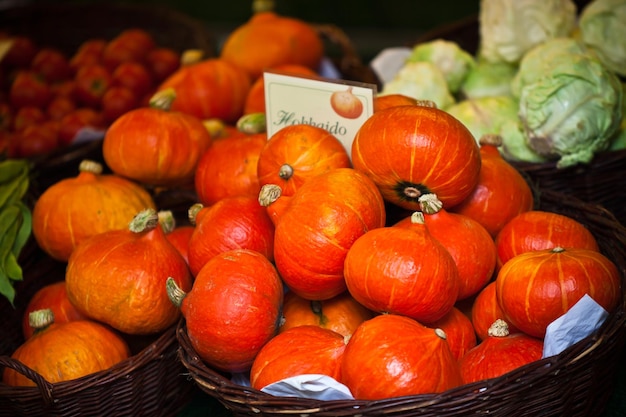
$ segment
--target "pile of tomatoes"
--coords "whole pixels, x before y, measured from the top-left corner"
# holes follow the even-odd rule
[[[159,45],[148,31],[138,28],[127,28],[110,40],[95,38],[86,40],[71,54],[50,46],[37,45],[35,41],[26,36],[0,35],[0,42],[8,46],[6,54],[0,57],[0,153],[10,157],[29,157],[47,153],[74,142],[80,130],[87,126],[101,132],[121,115],[132,109],[145,105],[159,84],[180,67],[180,53],[172,48]]]

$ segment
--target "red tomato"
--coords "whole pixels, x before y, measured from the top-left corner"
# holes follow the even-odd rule
[[[26,68],[30,66],[31,62],[37,51],[37,47],[32,39],[25,36],[13,36],[11,38],[13,43],[2,60],[3,65],[14,68]]]
[[[95,110],[90,108],[78,108],[65,116],[60,120],[59,135],[59,143],[61,147],[72,143],[76,135],[82,128],[91,127],[97,129],[103,127],[103,118],[102,114]]]
[[[41,108],[45,108],[51,97],[50,87],[44,79],[33,71],[29,70],[21,70],[16,75],[9,92],[10,101],[13,106],[17,108],[28,106],[33,106]]]
[[[91,39],[83,42],[75,53],[70,59],[69,63],[71,68],[76,71],[81,67],[101,63],[103,51],[108,41],[101,39]]]
[[[146,67],[140,62],[126,62],[120,63],[112,73],[113,85],[125,87],[132,91],[136,97],[141,97],[148,93],[153,88],[153,79],[152,75]]]
[[[28,126],[17,135],[17,152],[20,157],[29,157],[46,153],[53,151],[58,147],[58,136],[57,125],[50,123],[43,123],[41,124]]]
[[[25,106],[19,109],[18,109],[13,120],[13,129],[15,132],[19,132],[23,131],[26,127],[43,123],[47,118],[47,117],[43,110],[38,107],[32,106]]]
[[[149,52],[146,58],[147,62],[146,65],[151,71],[157,83],[158,82],[163,81],[177,70],[180,66],[180,61],[181,59],[180,54],[172,49],[164,47],[160,47],[154,49]]]
[[[72,74],[72,70],[70,66],[68,58],[60,50],[53,48],[41,48],[34,57],[31,64],[31,69],[42,76],[49,83],[65,80],[70,78]]]
[[[77,99],[79,103],[95,108],[99,108],[103,96],[106,91],[112,84],[112,79],[110,71],[105,66],[98,64],[84,66],[79,68],[74,79],[76,84],[75,89]]]
[[[48,117],[53,120],[60,120],[66,115],[76,109],[76,103],[69,97],[63,95],[59,95],[54,97],[48,105],[46,111]]]
[[[6,102],[2,101],[0,104],[0,131],[10,130],[12,128],[13,124],[14,113],[12,107]]]
[[[112,71],[123,62],[143,62],[148,52],[156,46],[155,42],[151,35],[146,31],[141,29],[134,28],[125,30],[107,44],[104,50],[102,59],[105,66]]]
[[[69,79],[60,82],[54,83],[50,85],[50,89],[53,96],[54,97],[60,96],[64,96],[69,98],[75,101],[75,97],[76,85],[74,79]]]
[[[118,118],[118,117],[139,106],[139,98],[129,88],[122,86],[113,86],[106,91],[102,99],[102,112],[106,122],[111,123]]]

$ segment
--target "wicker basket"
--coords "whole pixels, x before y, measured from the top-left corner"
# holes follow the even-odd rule
[[[287,397],[277,397],[235,384],[227,376],[211,369],[198,356],[190,344],[184,321],[179,322],[177,337],[181,346],[180,353],[181,360],[200,389],[217,400],[237,416],[276,416],[299,415],[332,417],[345,416],[412,416],[433,417],[486,415],[507,417],[514,416],[553,416],[584,417],[601,415],[615,386],[617,365],[626,342],[626,303],[624,299],[599,330],[558,355],[529,364],[498,378],[465,385],[439,394],[410,396],[376,401],[326,401]],[[549,190],[539,193],[538,208],[568,215],[580,221],[588,227],[598,239],[602,252],[616,263],[621,273],[623,289],[626,281],[626,228],[620,225],[612,214],[600,206],[582,202],[576,198]]]
[[[580,164],[576,166],[560,169],[556,167],[556,162],[535,163],[511,162],[518,170],[526,173],[533,183],[543,189],[549,189],[573,195],[584,201],[602,205],[612,212],[620,223],[626,225],[626,169],[626,149],[617,151],[606,151],[596,154],[590,164]],[[415,44],[423,43],[436,39],[447,39],[455,42],[465,50],[475,54],[479,46],[479,22],[477,16],[470,16],[464,19],[434,29],[425,33],[416,40]],[[579,11],[589,1],[576,1]]]

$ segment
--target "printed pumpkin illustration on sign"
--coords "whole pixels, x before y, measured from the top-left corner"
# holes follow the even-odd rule
[[[353,87],[350,86],[345,90],[336,91],[331,94],[330,101],[331,106],[337,115],[349,119],[355,119],[361,116],[363,112],[363,104],[359,98],[352,93]]]

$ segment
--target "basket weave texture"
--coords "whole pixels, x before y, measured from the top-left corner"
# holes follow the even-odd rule
[[[230,382],[228,376],[213,370],[200,359],[190,343],[183,319],[178,324],[177,337],[181,346],[180,358],[192,378],[201,390],[218,400],[236,416],[276,416],[299,415],[332,417],[349,416],[391,416],[454,417],[483,415],[509,417],[563,416],[574,417],[598,416],[603,412],[615,385],[616,369],[626,341],[626,304],[623,297],[619,306],[598,331],[558,355],[528,364],[501,377],[469,384],[438,394],[409,396],[375,401],[326,401],[289,397],[277,397]],[[542,190],[538,196],[537,208],[567,215],[583,223],[596,237],[603,253],[616,263],[622,278],[622,289],[626,284],[626,229],[603,207],[583,202],[574,197],[550,190]]]

